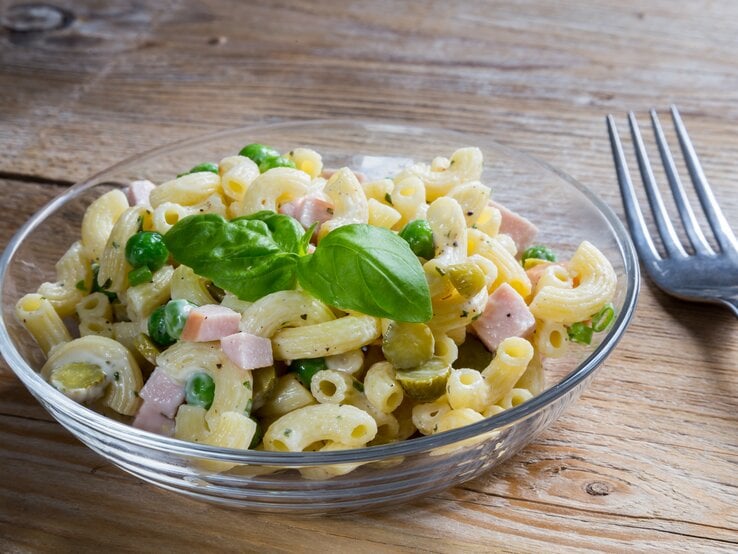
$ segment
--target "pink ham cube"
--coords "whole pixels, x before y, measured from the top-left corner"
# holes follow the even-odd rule
[[[163,415],[155,404],[144,401],[139,410],[133,422],[134,427],[157,434],[171,437],[174,433],[175,424],[174,420]]]
[[[222,306],[213,304],[197,307],[192,309],[189,314],[184,328],[181,335],[182,340],[197,342],[206,342],[220,339],[237,332],[241,318],[239,313],[229,308]]]
[[[138,180],[130,183],[130,184],[125,190],[126,195],[131,206],[138,205],[150,207],[149,197],[150,193],[157,187],[154,183],[148,180]]]
[[[221,339],[221,347],[226,356],[238,367],[248,370],[271,366],[274,362],[273,357],[271,341],[267,338],[257,336],[243,332],[239,332]]]
[[[308,196],[297,200],[293,202],[286,203],[280,206],[279,212],[283,214],[288,215],[299,221],[302,226],[307,229],[314,223],[321,224],[329,220],[333,217],[333,211],[334,207],[332,203],[328,198],[321,194],[321,195]]]
[[[524,337],[530,334],[535,328],[535,319],[522,296],[507,283],[502,283],[490,296],[483,313],[472,325],[479,338],[490,351],[495,351],[503,340],[509,337]]]
[[[529,246],[539,230],[529,220],[513,211],[498,203],[491,201],[489,204],[501,211],[501,222],[499,232],[507,234],[512,238],[517,248],[518,252],[521,252]]]
[[[164,371],[157,367],[153,372],[139,393],[140,398],[144,400],[146,404],[154,406],[165,416],[172,419],[176,413],[179,406],[184,401],[185,393],[183,385],[176,382]]]

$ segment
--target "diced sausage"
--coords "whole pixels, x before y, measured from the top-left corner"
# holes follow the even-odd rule
[[[221,347],[226,356],[237,366],[243,369],[254,369],[271,366],[274,362],[273,357],[271,341],[269,339],[253,335],[243,332],[239,332],[221,339]]]
[[[472,325],[479,338],[491,352],[496,350],[504,339],[510,337],[524,337],[530,334],[535,327],[535,319],[522,297],[508,283],[502,283],[490,296],[483,313]]]
[[[154,183],[148,180],[138,180],[130,183],[130,184],[125,190],[126,195],[131,206],[138,205],[150,207],[149,194],[157,187]]]
[[[499,232],[507,234],[511,236],[517,248],[518,252],[525,250],[532,242],[538,231],[537,227],[526,218],[491,200],[489,204],[501,211],[501,220]]]
[[[237,332],[239,327],[241,317],[239,313],[227,307],[213,304],[193,308],[190,312],[180,338],[184,340],[196,342],[204,342],[217,340]]]
[[[156,368],[151,375],[144,386],[138,394],[147,404],[157,407],[158,411],[168,418],[173,418],[176,413],[179,406],[184,400],[185,394],[183,386],[170,378],[166,372],[159,368]]]

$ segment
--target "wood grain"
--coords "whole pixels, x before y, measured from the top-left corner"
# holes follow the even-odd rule
[[[0,227],[1,246],[32,213],[68,185],[127,156],[178,139],[228,127],[268,121],[343,117],[408,121],[488,134],[561,168],[595,190],[619,214],[621,210],[603,117],[612,111],[624,132],[626,110],[637,110],[645,128],[648,108],[678,104],[728,221],[738,228],[738,106],[738,4],[728,1],[624,3],[597,2],[255,2],[177,1],[154,3],[63,0],[54,4],[75,15],[69,27],[47,32],[18,33],[4,17],[0,37],[0,193],[9,209]],[[485,551],[736,551],[738,542],[738,325],[725,309],[675,301],[645,280],[638,309],[628,333],[579,401],[540,438],[499,469],[445,493],[394,511],[332,519],[310,519],[249,514],[198,503],[151,487],[105,463],[50,419],[3,363],[0,372],[0,551],[147,551],[203,550],[292,552],[297,550],[474,552]],[[0,18],[16,2],[0,1]]]

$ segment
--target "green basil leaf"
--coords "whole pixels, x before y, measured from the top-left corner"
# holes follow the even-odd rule
[[[266,257],[251,259],[247,265],[240,260],[221,262],[218,266],[217,275],[202,275],[210,278],[216,286],[233,293],[241,300],[254,301],[270,293],[285,290],[291,290],[295,288],[297,281],[296,275],[297,255],[293,253],[282,252]]]
[[[300,242],[299,249],[298,253],[303,257],[307,253],[310,241],[315,231],[319,224],[318,222],[314,222],[305,232]]]
[[[272,211],[264,210],[246,216],[242,216],[231,220],[231,223],[241,220],[254,220],[263,221],[267,226],[270,231],[275,242],[284,250],[288,252],[299,253],[300,249],[301,241],[305,233],[304,229],[298,221],[291,217],[283,214],[278,214]]]
[[[389,230],[364,224],[352,224],[337,228],[324,237],[313,254],[299,258],[297,265],[298,281],[305,290],[323,302],[341,309],[358,311],[369,315],[407,322],[426,322],[433,316],[429,288],[419,261],[406,242]]]
[[[182,219],[164,235],[165,244],[176,261],[192,268],[195,273],[212,280],[215,285],[231,292],[243,300],[254,301],[271,292],[294,288],[296,281],[296,271],[297,253],[285,252],[272,235],[267,222],[257,219],[238,218],[230,222],[215,214],[197,214]],[[291,238],[284,238],[289,234],[283,231],[282,242],[289,245]]]

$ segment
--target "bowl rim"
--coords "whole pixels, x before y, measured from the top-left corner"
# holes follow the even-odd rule
[[[619,342],[634,313],[640,287],[640,269],[633,244],[625,228],[612,209],[591,190],[566,173],[535,157],[500,143],[487,134],[461,131],[413,122],[338,118],[260,123],[228,129],[178,140],[131,156],[71,186],[40,209],[15,233],[0,257],[0,306],[3,305],[3,286],[11,259],[26,237],[52,213],[88,189],[99,184],[99,179],[116,170],[179,149],[235,135],[331,125],[352,126],[368,130],[418,135],[440,133],[447,139],[456,139],[461,144],[483,144],[519,162],[527,163],[554,174],[581,193],[608,223],[623,261],[625,273],[625,288],[622,308],[610,330],[590,355],[560,381],[524,403],[469,425],[441,433],[383,445],[327,452],[273,452],[217,447],[193,443],[144,431],[107,417],[65,396],[45,381],[22,357],[11,340],[2,310],[0,310],[0,344],[3,356],[11,368],[33,395],[41,398],[83,426],[123,442],[167,453],[251,465],[302,466],[374,461],[390,457],[411,455],[492,433],[530,418],[575,388],[594,372]]]

